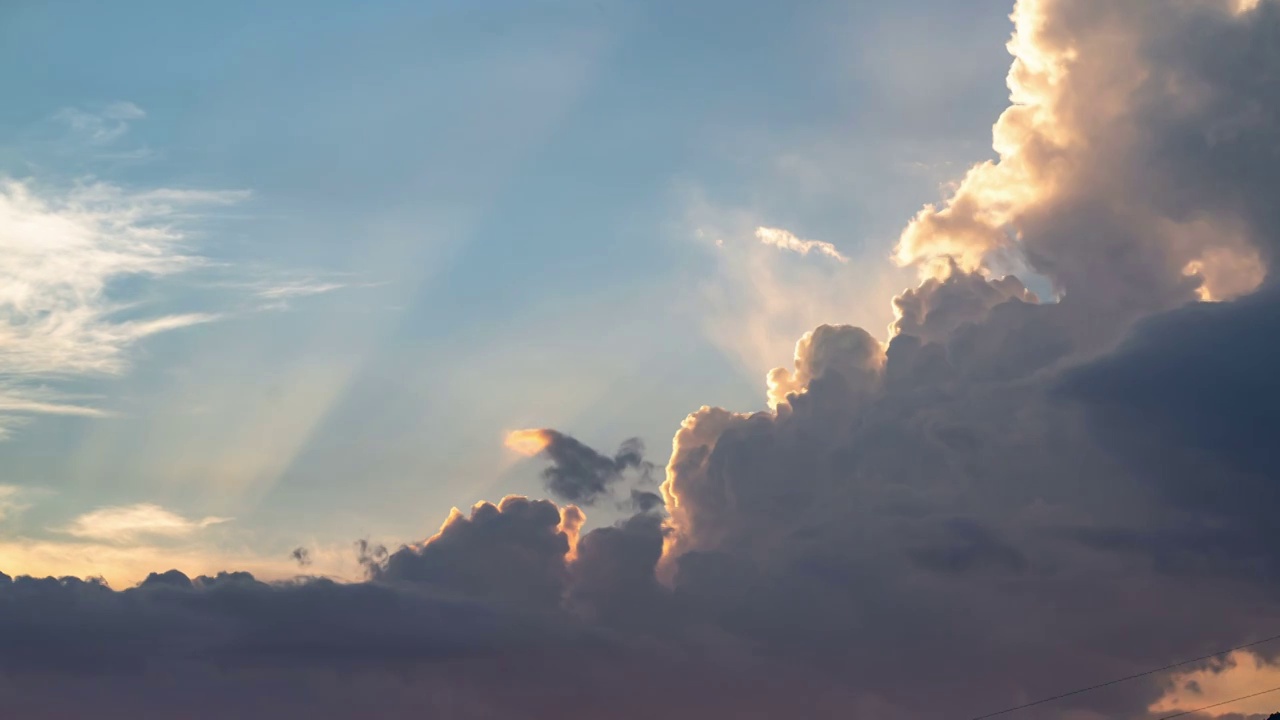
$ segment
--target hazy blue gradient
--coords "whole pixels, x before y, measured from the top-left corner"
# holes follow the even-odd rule
[[[60,386],[89,395],[116,417],[94,419],[37,415],[0,445],[0,484],[36,489],[25,512],[0,521],[0,537],[60,540],[55,528],[96,507],[151,502],[189,517],[234,516],[208,537],[182,540],[220,553],[250,546],[283,559],[294,545],[339,546],[361,536],[406,538],[432,533],[449,508],[513,492],[540,494],[537,468],[502,451],[503,431],[524,426],[554,426],[602,448],[639,434],[662,464],[679,421],[700,403],[747,410],[763,407],[763,371],[711,340],[702,286],[746,281],[718,271],[713,248],[695,238],[699,227],[734,232],[761,223],[834,244],[849,257],[850,296],[866,281],[866,307],[850,307],[847,319],[882,328],[890,309],[871,283],[904,284],[885,258],[904,222],[970,163],[990,156],[990,124],[1005,104],[1009,1],[651,3],[563,0],[532,2],[17,2],[0,4],[0,173],[53,189],[90,176],[119,186],[249,190],[249,200],[205,212],[191,232],[195,252],[221,265],[120,289],[156,312],[217,311],[222,320],[153,336],[130,351],[131,368],[118,377],[73,377]],[[329,279],[349,287],[290,300],[287,309],[259,310],[243,286],[265,276]],[[146,112],[95,134],[68,121],[67,109],[95,115],[122,101]],[[779,262],[822,266],[821,258],[779,258]],[[808,326],[784,327],[792,343]],[[791,360],[784,344],[772,364]]]

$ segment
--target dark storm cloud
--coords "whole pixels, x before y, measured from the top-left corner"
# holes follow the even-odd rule
[[[661,509],[664,504],[662,496],[657,493],[632,489],[628,501],[624,506],[637,513],[649,513]]]
[[[948,522],[940,523],[936,526],[937,536],[912,548],[909,552],[916,563],[930,570],[947,573],[974,573],[987,569],[1008,573],[1020,573],[1027,569],[1028,561],[1018,549],[1004,541],[989,529],[968,519],[959,519]]]
[[[655,568],[662,554],[665,531],[662,517],[655,514],[638,514],[614,526],[594,530],[583,537],[577,549],[577,560],[572,564],[573,584],[569,602],[573,607],[583,610],[592,619],[614,627],[636,625],[644,626],[670,621],[669,613],[663,611],[668,595],[655,576]]]
[[[590,506],[611,492],[614,486],[621,482],[629,469],[638,472],[637,482],[649,482],[654,465],[645,459],[643,442],[638,437],[625,440],[612,457],[604,455],[573,437],[552,429],[523,430],[513,434],[530,438],[536,451],[553,463],[542,472],[547,489],[556,497],[564,501]]]
[[[507,645],[502,619],[482,606],[449,601],[377,584],[341,584],[323,580],[306,580],[284,584],[265,584],[244,573],[226,573],[192,580],[176,570],[150,576],[137,587],[119,591],[89,580],[20,577],[0,581],[0,670],[22,674],[95,674],[139,671],[177,661],[234,666],[360,665],[418,661],[431,662],[486,653]]]
[[[1124,462],[1126,469],[1166,502],[1189,514],[1175,525],[1145,534],[1113,530],[1107,539],[1117,546],[1156,558],[1161,569],[1178,569],[1194,563],[1202,567],[1280,581],[1280,529],[1275,520],[1280,507],[1280,417],[1280,340],[1274,332],[1280,325],[1280,291],[1272,288],[1231,303],[1199,304],[1171,311],[1141,324],[1131,337],[1114,353],[1072,371],[1063,379],[1059,392],[1084,404],[1097,441]]]
[[[1280,427],[1280,366],[1280,291],[1271,289],[1231,303],[1196,304],[1144,321],[1117,351],[1069,373],[1062,384],[1064,394],[1084,400],[1095,410],[1101,440],[1113,441],[1118,451],[1130,449],[1136,454],[1151,448],[1185,450],[1170,459],[1169,471],[1189,455],[1201,455],[1206,463],[1236,471],[1232,474],[1261,480],[1280,477],[1280,443],[1274,442]],[[1250,497],[1249,502],[1280,500],[1278,496]],[[1220,496],[1239,496],[1243,488],[1236,487]],[[1205,479],[1205,483],[1220,483],[1222,479]]]

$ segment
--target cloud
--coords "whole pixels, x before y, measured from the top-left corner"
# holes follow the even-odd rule
[[[1280,400],[1263,372],[1275,359],[1263,332],[1277,306],[1267,270],[1280,224],[1261,187],[1280,188],[1272,157],[1280,132],[1272,111],[1280,96],[1244,81],[1276,61],[1260,52],[1280,31],[1280,7],[1271,2],[1240,15],[1225,3],[1130,3],[1102,8],[1048,0],[1018,3],[1010,85],[1015,101],[994,129],[999,159],[973,168],[943,206],[925,208],[902,233],[896,259],[920,270],[921,284],[894,299],[896,319],[886,349],[860,328],[831,325],[812,330],[797,347],[795,367],[769,374],[768,413],[738,413],[707,406],[689,416],[676,436],[663,490],[671,517],[660,572],[690,606],[778,653],[855,676],[862,692],[888,703],[887,718],[978,711],[1070,688],[1067,678],[1118,675],[1249,637],[1256,626],[1274,621],[1275,539],[1269,520],[1276,462],[1265,434]],[[1060,703],[1053,711],[1137,717],[1163,693],[1159,680]],[[982,692],[934,682],[930,701],[912,698],[914,678],[952,676],[958,667],[984,679]],[[1000,271],[1026,267],[1052,282],[1057,302],[1043,304],[1016,278]],[[1007,662],[1015,656],[1053,659],[1035,667]],[[1234,613],[1239,602],[1252,602],[1249,621]],[[883,662],[890,649],[912,666]],[[1195,300],[1235,298],[1236,302],[1196,305]],[[1062,630],[1040,646],[1046,626]],[[1125,641],[1108,632],[1123,622]]]
[[[31,417],[41,415],[53,415],[75,417],[98,418],[111,417],[111,412],[84,404],[85,398],[69,396],[42,385],[34,385],[17,381],[0,379],[0,440],[8,438],[13,429],[21,425]]]
[[[231,518],[207,517],[199,519],[189,519],[152,503],[140,503],[135,505],[104,507],[78,516],[60,531],[76,537],[113,542],[126,542],[149,536],[175,538],[186,537],[211,526],[227,522]]]
[[[374,282],[356,281],[347,273],[284,271],[260,268],[253,270],[234,268],[236,278],[212,283],[213,287],[224,288],[249,295],[260,301],[256,309],[262,311],[291,309],[294,300],[328,294],[341,290],[382,287],[388,283],[380,281]],[[261,275],[256,279],[247,279],[254,274]]]
[[[697,658],[675,656],[604,633],[574,631],[552,617],[514,616],[477,603],[437,597],[414,585],[374,583],[344,584],[306,578],[286,583],[264,584],[245,572],[193,577],[173,571],[154,574],[137,587],[116,591],[97,583],[70,579],[0,578],[0,672],[6,679],[6,708],[28,719],[75,717],[91,706],[100,718],[144,717],[162,708],[181,707],[183,716],[205,720],[223,717],[268,718],[284,713],[331,720],[375,713],[384,718],[443,717],[454,718],[561,717],[566,696],[545,689],[574,686],[573,707],[589,716],[636,720],[656,715],[674,701],[673,717],[690,717],[683,709],[689,702],[751,720],[783,716],[790,710],[812,713],[840,697],[833,684],[807,681],[808,694],[783,698],[774,687],[805,681],[788,670],[760,663],[714,668]]]
[[[298,547],[291,551],[290,556],[299,566],[304,567],[311,565],[312,563],[310,552],[306,547]]]
[[[155,334],[215,320],[218,314],[196,312],[143,315],[141,305],[118,295],[124,281],[177,275],[201,266],[203,260],[189,253],[182,225],[192,220],[200,207],[236,203],[247,197],[243,192],[161,189],[133,192],[103,183],[81,183],[66,191],[43,190],[23,181],[0,181],[0,252],[7,260],[0,269],[0,356],[0,378],[5,398],[0,423],[15,413],[99,415],[96,409],[49,400],[50,390],[37,383],[55,382],[72,377],[119,374],[128,367],[128,350],[141,340]]]
[[[1210,61],[1213,51],[1229,43],[1260,41],[1272,32],[1269,2],[1246,14],[1236,14],[1229,3],[1210,0],[1168,12],[1160,4],[1130,3],[1096,11],[1071,11],[1056,2],[1019,2],[1013,15],[1017,30],[1009,47],[1016,57],[1008,78],[1013,103],[994,126],[994,147],[1000,158],[973,166],[942,206],[928,205],[908,225],[895,249],[898,262],[930,268],[930,261],[949,258],[968,271],[989,266],[1006,250],[1024,256],[1076,302],[1093,303],[1099,316],[1107,306],[1119,322],[1195,299],[1198,289],[1215,298],[1236,296],[1257,286],[1274,219],[1262,219],[1256,182],[1274,174],[1272,163],[1248,155],[1248,148],[1267,154],[1271,92],[1248,80],[1235,78],[1229,68],[1270,62],[1262,51],[1244,46],[1234,52],[1231,63]],[[1185,29],[1191,16],[1206,21],[1208,34],[1194,39]],[[1215,269],[1196,276],[1197,267]]]
[[[954,265],[936,275],[925,279],[918,288],[907,289],[893,299],[895,320],[891,327],[892,335],[906,334],[928,342],[944,342],[963,325],[982,319],[995,307],[1011,299],[1037,304],[1040,300],[1015,276],[1009,275],[992,281],[981,275],[960,272]]]
[[[23,413],[65,415],[89,417],[106,417],[107,413],[99,409],[66,403],[37,399],[38,393],[27,390],[25,396],[14,396],[0,395],[0,413]]]
[[[544,455],[553,463],[541,473],[548,489],[556,498],[569,502],[591,505],[612,491],[613,486],[623,481],[625,471],[632,470],[639,472],[638,482],[647,482],[654,465],[644,459],[644,446],[640,438],[631,438],[623,442],[612,457],[605,456],[570,436],[552,429],[526,429],[510,432],[505,439],[505,446],[526,455]]]
[[[185,251],[186,238],[177,224],[199,205],[235,203],[246,197],[242,192],[156,190],[134,193],[106,184],[79,185],[64,194],[40,193],[27,183],[7,179],[0,186],[0,246],[8,260],[2,271],[5,289],[0,294],[0,311],[6,321],[1,338],[13,350],[0,361],[0,373],[50,376],[89,373],[117,373],[125,368],[124,351],[135,341],[150,334],[211,319],[207,314],[183,314],[124,320],[117,318],[129,305],[112,297],[110,283],[132,277],[160,277],[190,270],[203,262]]]
[[[131,122],[145,118],[146,114],[144,110],[133,103],[121,101],[108,104],[97,111],[89,111],[79,108],[70,107],[61,109],[54,115],[54,119],[66,125],[76,136],[93,145],[108,145],[119,139],[129,131]]]
[[[421,583],[439,591],[487,601],[539,608],[555,608],[564,592],[566,559],[570,550],[569,536],[562,528],[562,511],[550,501],[512,497],[504,498],[498,505],[479,502],[466,517],[455,509],[436,535],[418,546],[405,546],[387,556],[385,564],[374,565],[374,577],[387,581]]]
[[[848,258],[839,252],[831,243],[813,240],[801,240],[789,231],[780,228],[758,227],[755,231],[755,235],[763,244],[804,255],[808,255],[812,250],[843,263],[848,263]]]
[[[541,452],[551,443],[552,435],[542,429],[532,428],[512,431],[507,434],[504,439],[504,446],[524,456],[531,457]]]
[[[480,607],[421,597],[394,588],[371,585],[345,585],[319,580],[277,585],[262,584],[247,573],[223,573],[191,579],[176,570],[153,574],[135,588],[117,591],[92,581],[0,577],[0,597],[10,607],[24,612],[5,614],[6,659],[0,665],[8,673],[38,677],[52,674],[119,675],[168,664],[218,663],[230,668],[303,663],[339,666],[383,656],[399,656],[404,662],[435,662],[483,653],[501,632],[501,620]],[[340,626],[330,622],[343,617]]]
[[[1187,711],[1220,703],[1257,692],[1261,689],[1280,687],[1280,668],[1248,652],[1234,652],[1216,661],[1206,668],[1178,674],[1172,678],[1167,692],[1151,709],[1153,713],[1170,714]],[[1224,717],[1231,714],[1242,715],[1256,714],[1259,718],[1266,718],[1280,705],[1275,693],[1217,707],[1210,717]]]
[[[71,715],[88,707],[138,716],[136,688],[168,688],[198,713],[249,718],[284,714],[420,716],[426,706],[452,717],[560,717],[570,695],[579,714],[614,717],[971,717],[1253,640],[1280,622],[1275,433],[1280,294],[1270,271],[1279,242],[1280,94],[1270,80],[1280,69],[1280,2],[1262,2],[1248,11],[1227,0],[1090,4],[1066,0],[1020,0],[1014,12],[1012,103],[994,129],[997,159],[972,168],[945,203],[922,210],[902,233],[895,258],[920,272],[919,285],[899,294],[887,343],[860,327],[832,322],[814,326],[795,346],[794,365],[768,373],[759,413],[703,406],[680,424],[660,490],[663,506],[636,494],[637,513],[612,526],[587,530],[580,508],[516,496],[451,513],[435,535],[395,547],[361,544],[365,581],[261,583],[241,574],[192,579],[170,571],[123,592],[64,579],[0,581],[0,666],[11,679],[10,705],[33,717]],[[544,477],[557,495],[590,501],[616,492],[622,470],[640,470],[641,450],[627,444],[611,457],[553,429],[511,434],[508,447],[552,462]],[[1219,693],[1202,663],[1043,705],[1044,718],[1151,717],[1194,681],[1201,693]],[[1027,268],[1053,284],[1055,302],[1040,302],[1009,269]],[[1280,655],[1262,644],[1256,648],[1269,674]]]
[[[20,487],[11,485],[0,485],[0,522],[3,522],[22,512],[30,506],[18,499],[23,495],[24,489]]]
[[[803,336],[797,343],[793,371],[777,367],[767,375],[767,400],[770,407],[776,408],[780,403],[787,402],[789,396],[805,392],[812,381],[819,377],[838,375],[844,380],[860,386],[873,386],[877,381],[877,375],[883,363],[884,349],[870,334],[860,328],[823,325]]]
[[[284,299],[322,294],[347,287],[347,285],[341,283],[314,281],[292,281],[260,288],[256,293],[258,297],[266,299]]]

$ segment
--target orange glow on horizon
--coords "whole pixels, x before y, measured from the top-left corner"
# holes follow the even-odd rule
[[[503,442],[506,447],[522,455],[529,457],[536,455],[547,447],[550,443],[551,439],[547,431],[542,429],[522,429],[509,432]]]

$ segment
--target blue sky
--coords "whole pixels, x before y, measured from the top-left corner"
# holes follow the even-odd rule
[[[505,430],[553,426],[604,448],[638,434],[662,464],[681,418],[704,403],[745,410],[764,408],[764,372],[788,362],[795,339],[819,322],[853,322],[881,335],[890,315],[886,298],[913,280],[886,259],[904,223],[971,163],[990,157],[990,124],[1007,103],[1007,1],[625,3],[548,0],[544,2],[6,3],[0,10],[0,174],[9,179],[4,222],[99,223],[83,245],[55,256],[42,233],[30,237],[30,257],[77,257],[88,297],[48,284],[46,315],[22,314],[45,299],[0,298],[11,324],[28,328],[31,360],[0,366],[11,406],[0,451],[0,553],[11,571],[99,574],[121,581],[156,556],[209,568],[231,558],[270,574],[301,544],[339,573],[354,538],[426,537],[454,507],[515,492],[539,494],[538,466],[502,450]],[[159,225],[170,232],[144,273],[95,261],[106,241]],[[833,245],[849,262],[765,246],[752,233],[762,225]],[[75,364],[40,318],[71,316],[87,304],[104,314],[78,330]],[[157,318],[172,319],[172,330],[142,325]]]

